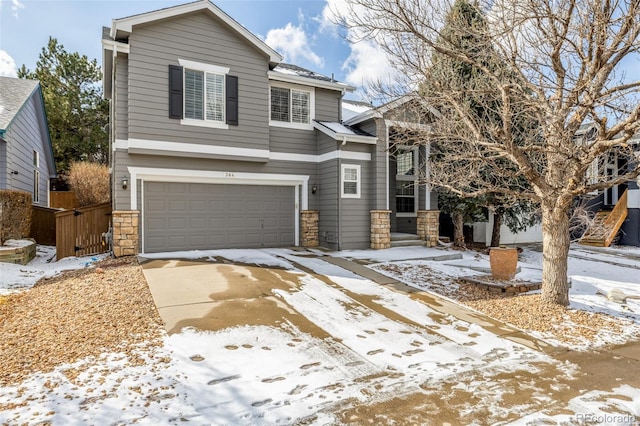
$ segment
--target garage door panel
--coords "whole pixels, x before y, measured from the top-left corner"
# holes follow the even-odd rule
[[[225,248],[250,248],[286,246],[295,244],[295,232],[294,187],[273,186],[146,182],[144,190],[143,214],[144,252]]]

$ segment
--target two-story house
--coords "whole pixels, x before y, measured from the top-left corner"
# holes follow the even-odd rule
[[[112,26],[103,30],[104,93],[111,101],[111,164],[114,212],[113,223],[114,254],[118,255],[178,250],[321,245],[330,249],[375,248],[388,247],[391,229],[390,188],[388,133],[382,113],[363,115],[349,126],[342,123],[342,97],[355,88],[308,70],[282,63],[283,57],[208,0],[200,1],[114,20]],[[416,190],[412,201],[403,202],[403,211],[414,215],[412,233],[420,233],[418,209],[428,205]],[[412,167],[417,155],[402,157],[403,167]]]

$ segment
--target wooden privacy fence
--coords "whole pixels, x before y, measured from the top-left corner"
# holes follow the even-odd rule
[[[102,234],[108,230],[112,211],[111,202],[99,204],[70,210],[62,210],[34,207],[32,219],[32,236],[39,244],[51,244],[55,241],[57,259],[72,256],[83,256],[107,252],[109,246],[103,245]]]
[[[51,246],[56,245],[56,213],[60,212],[60,209],[48,208],[33,205],[32,208],[32,216],[30,232],[30,236],[35,239],[38,244],[47,245]]]
[[[50,199],[49,203],[51,208],[73,209],[78,207],[78,201],[75,193],[71,191],[51,191],[49,195],[50,195]]]

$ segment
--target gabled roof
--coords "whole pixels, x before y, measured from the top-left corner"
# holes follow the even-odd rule
[[[361,113],[346,120],[345,123],[349,125],[355,125],[374,118],[383,118],[384,114],[405,104],[411,102],[421,102],[421,100],[415,96],[411,95],[405,95],[378,107],[372,108]],[[440,112],[431,106],[426,105],[426,109],[435,116],[440,116]]]
[[[28,80],[2,76],[0,79],[0,137],[4,134],[17,114],[26,102],[40,86],[38,80]]]
[[[333,139],[344,143],[349,142],[353,142],[369,144],[377,144],[377,138],[370,134],[359,129],[348,126],[338,122],[320,121],[314,120],[313,123],[314,128],[320,131]]]
[[[218,7],[208,0],[199,0],[194,2],[135,15],[130,16],[113,20],[110,32],[110,38],[117,41],[123,38],[132,32],[134,26],[181,15],[194,12],[206,10],[213,14],[242,36],[249,42],[269,57],[270,62],[274,64],[280,63],[284,58],[260,39],[235,20],[228,15]]]
[[[351,92],[355,90],[355,88],[342,82],[336,81],[333,77],[329,77],[307,69],[291,64],[280,63],[268,72],[269,79],[273,80],[297,84],[302,84],[334,90],[339,90],[343,92],[347,91]]]
[[[368,102],[351,100],[347,99],[342,99],[342,118],[344,122],[360,114],[370,110],[374,108],[373,105]]]
[[[50,173],[49,177],[55,177],[56,173],[54,157],[42,92],[39,81],[0,76],[0,138],[5,138],[5,134],[18,114],[31,98],[36,97],[36,116],[43,135],[46,139],[42,142],[47,146],[44,146],[44,152]]]

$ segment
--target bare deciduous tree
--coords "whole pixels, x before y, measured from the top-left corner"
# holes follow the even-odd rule
[[[412,93],[420,102],[448,109],[441,119],[435,119],[430,126],[412,129],[411,139],[421,144],[426,140],[447,145],[449,151],[445,161],[431,163],[429,179],[431,183],[463,196],[498,194],[505,199],[529,199],[540,205],[543,231],[543,300],[547,303],[568,305],[567,263],[570,239],[569,233],[571,205],[576,197],[626,182],[640,175],[640,158],[632,140],[640,128],[640,82],[637,76],[626,76],[623,71],[634,59],[637,70],[640,51],[640,0],[487,0],[473,5],[486,15],[488,25],[443,31],[446,16],[452,5],[448,0],[347,0],[349,6],[339,14],[353,41],[373,39],[405,78],[395,84],[395,93]],[[424,82],[431,79],[434,54],[472,66],[484,75],[472,88],[455,79],[437,78],[439,85],[423,91]],[[628,167],[612,175],[590,173],[599,160],[611,153],[628,158]],[[469,37],[490,48],[460,49],[451,35]],[[486,98],[483,106],[496,120],[483,118],[469,103],[469,90],[475,100]],[[576,137],[588,122],[598,130],[589,138]],[[500,67],[489,66],[499,60]],[[532,127],[521,123],[536,123]]]

